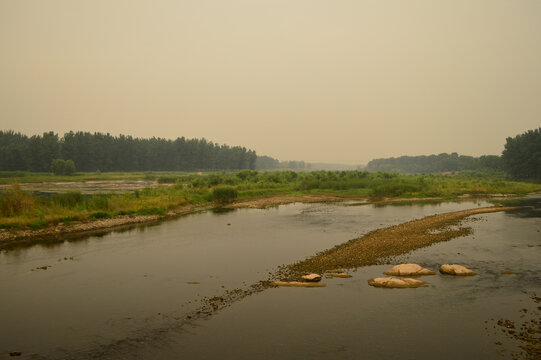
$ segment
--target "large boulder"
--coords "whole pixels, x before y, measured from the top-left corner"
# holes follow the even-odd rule
[[[368,280],[368,283],[370,286],[387,288],[414,288],[428,285],[426,282],[420,280],[409,278],[402,278],[382,277],[379,278],[373,278]]]
[[[431,275],[435,275],[434,271],[424,268],[417,264],[399,264],[384,272],[384,274],[388,275],[397,276],[414,276]]]
[[[443,264],[445,265],[441,265],[440,270],[439,268],[440,273],[444,274],[460,276],[472,276],[477,274],[473,271],[461,265],[455,264]]]

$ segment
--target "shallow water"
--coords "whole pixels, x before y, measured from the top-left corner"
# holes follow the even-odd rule
[[[434,214],[488,205],[483,202],[464,201],[433,204],[376,207],[335,204],[295,204],[264,210],[243,209],[224,213],[203,213],[129,231],[47,246],[35,246],[0,253],[0,316],[2,320],[0,355],[18,349],[26,356],[40,358],[150,358],[154,359],[185,358],[379,358],[448,358],[465,355],[491,359],[497,348],[484,329],[486,319],[514,314],[529,297],[522,290],[541,292],[538,261],[541,247],[526,246],[541,244],[540,219],[522,214],[498,213],[477,216],[484,221],[470,222],[475,230],[473,235],[412,252],[406,259],[435,269],[442,262],[467,264],[481,274],[475,278],[457,279],[437,275],[427,279],[432,285],[421,289],[387,290],[370,288],[366,283],[367,278],[381,275],[384,267],[374,266],[357,269],[353,278],[326,280],[330,286],[320,289],[270,289],[240,301],[207,320],[201,320],[182,326],[177,325],[187,312],[196,308],[201,297],[220,295],[225,289],[242,288],[264,278],[279,265],[293,262],[376,229]],[[517,274],[505,277],[499,273],[505,267]],[[35,270],[49,264],[48,270]]]

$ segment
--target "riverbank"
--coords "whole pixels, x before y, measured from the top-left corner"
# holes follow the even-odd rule
[[[169,211],[164,215],[155,214],[145,215],[130,214],[101,219],[95,219],[65,223],[61,222],[38,229],[0,229],[0,250],[39,242],[51,242],[58,241],[65,237],[72,238],[87,236],[100,233],[128,228],[139,225],[150,224],[184,215],[221,207],[235,209],[244,208],[259,209],[298,202],[312,203],[339,202],[349,200],[357,200],[361,202],[348,204],[352,206],[381,204],[382,205],[400,203],[453,200],[446,198],[385,198],[375,201],[364,196],[319,194],[304,194],[302,195],[267,196],[248,198],[225,206],[210,202],[198,204],[185,204]],[[501,194],[490,194],[477,198],[486,198],[509,197]],[[456,197],[456,200],[473,197],[471,195]]]
[[[268,196],[261,198],[253,198],[224,206],[211,202],[199,204],[186,204],[169,211],[164,215],[153,214],[149,215],[120,215],[116,217],[73,222],[66,224],[62,222],[39,229],[0,229],[0,250],[41,241],[46,242],[57,241],[65,237],[73,238],[122,229],[144,224],[150,224],[205,210],[221,208],[221,207],[234,209],[243,208],[262,208],[299,202],[332,202],[350,199],[359,199],[359,197],[344,197],[329,195],[297,195],[295,196]]]
[[[349,200],[357,200],[361,202],[348,204],[352,206],[417,202],[453,200],[446,198],[385,198],[375,201],[364,196],[319,194],[304,194],[300,195],[271,196],[253,197],[223,206],[212,202],[207,202],[199,204],[185,204],[169,211],[164,215],[155,214],[145,215],[130,214],[101,219],[93,219],[82,221],[75,221],[68,223],[61,222],[38,229],[0,229],[0,250],[16,246],[26,245],[41,241],[46,242],[58,241],[65,237],[72,238],[87,236],[100,233],[128,228],[139,225],[150,224],[184,215],[221,207],[235,209],[244,208],[259,209],[298,202],[311,203],[339,202]],[[490,198],[501,197],[501,194],[490,194],[478,198]],[[473,198],[469,195],[459,197],[456,199]]]
[[[21,183],[13,183],[2,190],[0,197],[0,228],[5,230],[0,233],[0,237],[28,237],[64,233],[76,233],[80,227],[86,232],[87,224],[92,223],[92,229],[115,227],[167,218],[171,212],[183,211],[184,207],[214,207],[213,202],[224,203],[233,208],[261,208],[300,201],[307,202],[320,202],[348,200],[360,200],[355,205],[402,203],[422,201],[442,201],[466,198],[523,195],[541,191],[541,184],[507,181],[497,178],[485,178],[439,175],[402,175],[390,173],[369,173],[365,171],[352,171],[334,172],[330,171],[296,172],[291,171],[261,172],[244,170],[239,172],[205,173],[134,174],[83,174],[68,182],[64,179],[43,178],[44,182],[40,184],[25,181],[43,179],[39,175],[22,177]],[[11,176],[10,180],[20,179]]]

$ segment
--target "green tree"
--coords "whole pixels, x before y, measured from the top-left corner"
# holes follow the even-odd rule
[[[50,170],[56,175],[72,175],[74,174],[76,170],[74,162],[72,160],[54,159],[51,163]]]
[[[504,168],[510,175],[518,179],[529,179],[539,181],[541,180],[541,128],[530,130],[513,138],[509,137],[506,140],[505,148],[502,154],[502,160]]]

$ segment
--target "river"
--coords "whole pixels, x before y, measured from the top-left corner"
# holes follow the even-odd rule
[[[474,216],[479,221],[466,221],[474,230],[472,235],[415,251],[396,260],[418,263],[435,270],[443,263],[462,263],[478,272],[478,276],[460,279],[439,275],[423,278],[431,284],[425,288],[390,290],[370,288],[365,281],[380,274],[389,266],[370,266],[357,269],[349,279],[325,279],[327,288],[272,288],[245,298],[208,318],[186,322],[186,315],[198,308],[203,297],[221,296],[226,290],[243,289],[265,278],[280,265],[291,263],[376,229],[435,214],[491,205],[483,201],[469,201],[377,206],[351,206],[347,203],[321,204],[291,204],[263,210],[251,209],[193,214],[152,226],[141,226],[125,231],[52,244],[39,244],[0,252],[0,358],[11,351],[20,350],[24,358],[47,359],[76,359],[99,358],[124,359],[275,359],[336,359],[446,359],[463,358],[492,359],[496,356],[509,357],[516,348],[516,342],[500,334],[492,323],[501,317],[516,318],[524,308],[534,315],[536,308],[530,298],[533,293],[541,294],[540,262],[541,246],[539,201],[536,197],[526,210]],[[501,275],[504,269],[512,270],[515,275]]]

